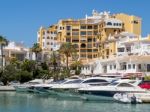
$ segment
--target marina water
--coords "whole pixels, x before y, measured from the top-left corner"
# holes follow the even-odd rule
[[[123,104],[115,102],[93,101],[86,101],[78,99],[69,99],[63,98],[47,95],[37,94],[25,93],[7,92],[0,92],[0,112],[149,112],[150,110],[150,105],[148,104],[138,104],[134,105],[130,104]]]

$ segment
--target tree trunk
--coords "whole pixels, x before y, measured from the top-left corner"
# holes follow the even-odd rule
[[[68,69],[68,55],[66,55],[66,59],[67,57],[66,61],[67,71]]]
[[[3,45],[1,45],[1,67],[3,73]]]

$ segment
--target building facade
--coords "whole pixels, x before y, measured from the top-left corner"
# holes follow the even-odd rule
[[[112,40],[115,42],[116,46],[116,54],[110,55],[108,59],[105,59],[99,60],[94,61],[90,64],[85,65],[82,69],[82,74],[116,74],[129,75],[133,74],[138,75],[150,75],[150,38],[149,34],[147,37],[141,37],[131,33],[126,32],[122,32],[122,33],[112,36],[111,39]]]
[[[47,29],[43,27],[40,27],[40,28],[37,34],[38,35],[37,39],[37,43],[39,43],[39,44],[42,49],[42,50],[47,51],[54,51],[59,49],[59,44],[57,40],[57,25],[53,25],[48,28]]]
[[[73,44],[77,50],[78,58],[80,60],[85,64],[91,61],[99,58],[100,59],[108,59],[111,55],[116,54],[116,43],[115,41],[110,39],[110,37],[114,35],[119,34],[122,32],[127,32],[132,33],[136,35],[141,35],[141,19],[138,17],[132,15],[122,14],[110,14],[110,12],[102,12],[100,13],[94,10],[93,9],[92,16],[87,16],[86,14],[86,17],[82,19],[65,19],[59,20],[59,22],[48,29],[42,28],[38,31],[38,42],[42,48],[43,49],[52,50],[54,49],[51,43],[55,42],[55,40],[48,38],[51,37],[56,38],[56,42],[59,47],[56,47],[59,49],[61,43],[69,42]],[[49,32],[53,32],[54,33],[49,33]]]
[[[20,61],[24,61],[25,59],[34,60],[35,60],[35,56],[34,53],[31,52],[29,48],[25,47],[23,43],[21,41],[20,43],[14,42],[9,42],[7,46],[5,46],[3,50],[4,54],[3,61],[4,59],[3,64],[4,67],[6,65],[9,64],[10,61],[14,58],[15,58]],[[0,50],[0,54],[1,56],[1,52]]]

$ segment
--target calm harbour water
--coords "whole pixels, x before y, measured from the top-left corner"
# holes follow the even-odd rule
[[[77,100],[61,98],[54,97],[46,95],[34,94],[23,93],[9,92],[0,92],[0,112],[150,112],[150,104],[138,104],[134,105],[128,104],[121,104],[113,102],[97,102],[89,101]]]

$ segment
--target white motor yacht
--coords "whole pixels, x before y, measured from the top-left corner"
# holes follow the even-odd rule
[[[19,92],[24,92],[31,91],[31,88],[30,87],[37,84],[42,84],[43,83],[43,79],[34,79],[36,80],[32,80],[26,83],[17,85],[14,86],[15,90]]]
[[[88,100],[109,100],[111,99],[112,101],[114,94],[119,93],[144,93],[147,91],[143,89],[138,86],[137,85],[142,81],[138,80],[133,80],[125,79],[121,79],[119,80],[114,82],[108,85],[104,86],[93,86],[85,87],[78,89],[78,91],[81,95],[82,94],[83,97]]]
[[[83,80],[79,79],[76,79],[67,81],[63,83],[52,87],[52,90],[57,92],[57,95],[62,96],[66,96],[66,97],[70,96],[74,96],[75,94],[75,97],[78,93],[77,94],[77,89],[84,87],[99,85],[99,86],[101,85],[105,85],[109,84],[113,79],[114,81],[114,78],[98,77],[90,77],[92,78],[81,79]]]

